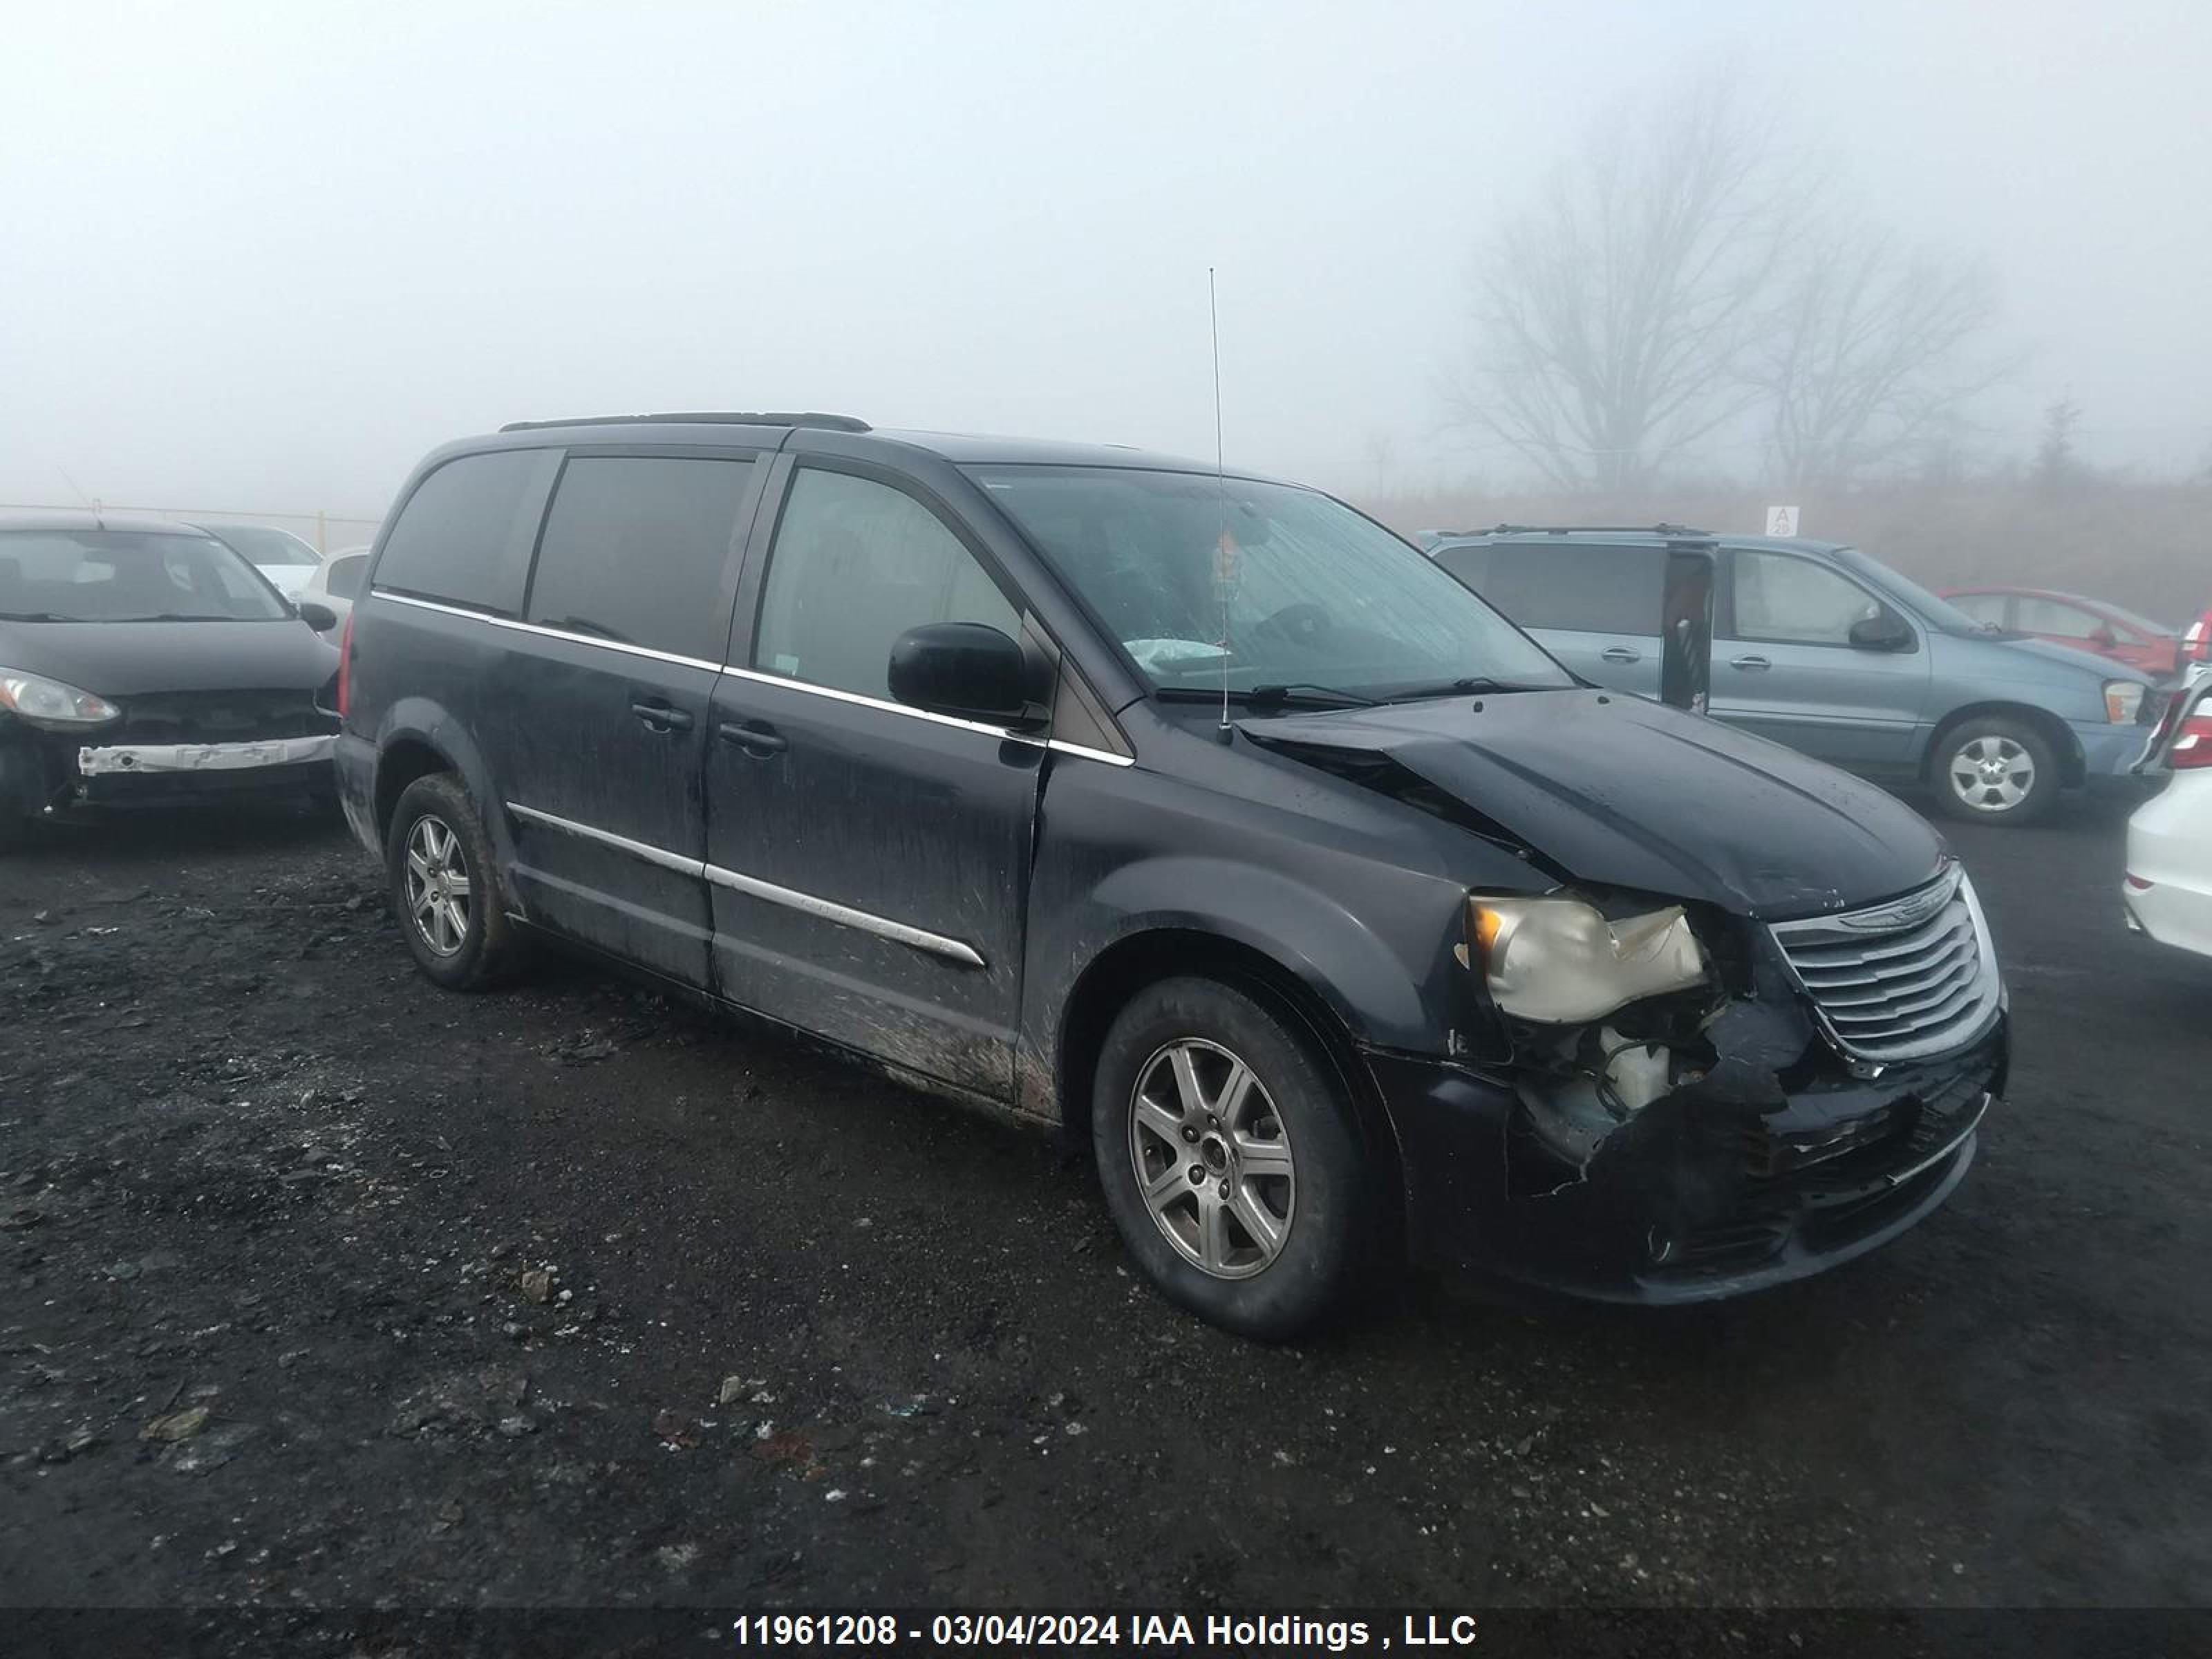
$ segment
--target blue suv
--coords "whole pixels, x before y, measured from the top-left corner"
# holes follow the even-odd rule
[[[1650,697],[1659,695],[1663,582],[1670,550],[1705,549],[1716,559],[1710,713],[1718,719],[1864,775],[1894,783],[1926,782],[1946,813],[1970,821],[2019,826],[2044,817],[2061,792],[2124,778],[2142,743],[2148,678],[2077,651],[1991,629],[1853,547],[1808,538],[1727,538],[1662,526],[1638,531],[1501,527],[1480,532],[1432,532],[1421,539],[1434,561],[1528,630],[1565,665],[1591,682]]]

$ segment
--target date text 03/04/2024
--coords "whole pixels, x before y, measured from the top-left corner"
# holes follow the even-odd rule
[[[1469,1613],[1404,1614],[1391,1619],[1297,1614],[1204,1614],[1136,1613],[752,1613],[731,1621],[733,1644],[757,1648],[816,1647],[895,1648],[907,1643],[944,1648],[1022,1646],[1042,1648],[1133,1647],[1178,1649],[1298,1646],[1334,1652],[1469,1647],[1478,1640],[1478,1620]]]

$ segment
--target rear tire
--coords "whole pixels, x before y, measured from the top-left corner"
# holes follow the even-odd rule
[[[2057,758],[2049,740],[2031,724],[1996,716],[1972,716],[1946,731],[1936,750],[1928,779],[1940,808],[1952,817],[1968,822],[2015,827],[2039,822],[2054,808],[2062,784]]]
[[[489,988],[511,979],[525,960],[525,948],[507,913],[507,898],[489,838],[465,788],[452,774],[433,774],[410,782],[397,803],[386,839],[387,878],[392,903],[410,952],[424,975],[445,988],[468,992]]]
[[[1223,1328],[1260,1340],[1285,1340],[1310,1328],[1340,1308],[1371,1261],[1380,1212],[1376,1180],[1338,1073],[1295,1024],[1250,994],[1215,981],[1185,976],[1146,987],[1124,1007],[1106,1035],[1093,1081],[1092,1144],[1108,1206],[1124,1241],[1147,1275],[1170,1300]]]

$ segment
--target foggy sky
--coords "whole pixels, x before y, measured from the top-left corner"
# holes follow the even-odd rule
[[[1990,260],[2023,368],[1984,409],[1986,447],[2030,449],[2040,407],[2070,392],[2092,459],[2179,471],[2212,457],[2212,5],[1530,4],[18,4],[0,46],[0,501],[102,501],[374,514],[430,445],[516,417],[658,408],[826,408],[888,424],[1077,437],[1211,454],[1206,267],[1218,267],[1229,459],[1353,491],[1504,475],[1502,459],[1442,428],[1438,375],[1462,346],[1468,250],[1620,95],[1724,64],[1771,94],[1875,210],[1911,235]]]

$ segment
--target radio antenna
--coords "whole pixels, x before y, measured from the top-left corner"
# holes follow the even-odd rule
[[[1230,579],[1233,568],[1230,541],[1223,424],[1219,343],[1215,269],[1208,266],[1209,313],[1212,337],[1214,409],[1217,445],[1217,491],[1219,507],[1219,524],[1214,562],[1214,574],[1221,606],[1220,652],[1222,703],[1217,739],[1225,744],[1232,740],[1232,729],[1230,716]]]

